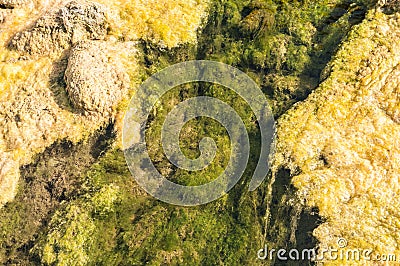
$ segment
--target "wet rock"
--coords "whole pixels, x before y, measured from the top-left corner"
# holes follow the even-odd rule
[[[240,32],[246,36],[249,35],[257,35],[261,32],[270,30],[274,24],[275,16],[275,12],[273,9],[269,8],[262,8],[258,9],[255,9],[247,16],[241,21],[240,26]]]
[[[379,5],[382,11],[388,14],[392,14],[396,12],[400,11],[400,1],[398,0],[380,0],[379,2],[378,0],[378,5]]]
[[[66,90],[70,99],[74,106],[87,114],[95,112],[105,115],[109,114],[114,106],[119,102],[127,91],[129,84],[129,78],[122,65],[115,60],[108,53],[107,42],[91,41],[92,42],[80,43],[72,49],[69,60],[67,69],[65,73],[65,79],[67,86]]]
[[[364,21],[351,32],[332,60],[324,82],[303,102],[299,103],[279,119],[274,172],[277,179],[280,169],[289,169],[292,177],[292,184],[298,189],[297,194],[306,207],[317,207],[320,214],[329,221],[320,225],[313,233],[320,243],[319,248],[337,246],[338,236],[346,239],[349,244],[346,248],[372,249],[382,254],[398,253],[400,244],[398,236],[400,221],[399,216],[400,192],[400,147],[399,143],[400,129],[400,87],[400,46],[398,41],[400,37],[400,15],[386,15],[380,12],[370,11]]]
[[[30,69],[28,80],[15,82],[14,88],[1,95],[6,100],[0,101],[0,208],[7,202],[11,201],[15,195],[19,177],[19,167],[33,162],[35,154],[39,154],[57,141],[64,140],[76,144],[100,128],[107,125],[112,118],[109,114],[101,113],[91,116],[80,115],[73,111],[69,104],[69,100],[64,85],[54,83],[49,87],[49,79],[53,75],[62,78],[65,70],[60,73],[54,73],[54,67],[49,59],[43,58],[43,63]],[[96,47],[105,51],[108,46],[104,44]],[[12,66],[27,62],[6,63]],[[82,61],[84,67],[89,68],[87,62]],[[114,69],[106,67],[108,72]],[[80,62],[75,60],[76,67]],[[105,58],[109,61],[108,54]],[[119,47],[115,49],[119,52]]]
[[[11,42],[9,47],[15,50],[33,55],[46,55],[69,48],[74,44],[80,41],[89,39],[92,40],[103,40],[106,36],[109,25],[107,21],[107,9],[103,6],[99,4],[87,1],[78,2],[74,0],[55,12],[46,14],[35,23],[33,27],[17,34]]]

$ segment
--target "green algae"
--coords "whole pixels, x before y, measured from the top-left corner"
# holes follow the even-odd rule
[[[307,240],[315,246],[315,240],[306,235],[314,229],[308,227],[303,235],[296,233],[297,219],[308,214],[292,207],[283,207],[293,194],[289,176],[294,173],[282,174],[282,179],[271,188],[267,181],[256,192],[247,192],[247,184],[257,161],[259,135],[254,116],[237,95],[226,89],[206,84],[179,87],[163,98],[162,103],[155,111],[156,115],[149,123],[148,140],[151,156],[159,171],[168,175],[171,180],[185,184],[195,184],[207,182],[218,176],[225,163],[229,140],[221,126],[205,119],[200,119],[188,125],[196,134],[182,133],[183,151],[190,157],[197,157],[197,140],[209,135],[219,143],[220,151],[215,162],[208,171],[192,174],[174,169],[163,155],[157,141],[163,118],[176,103],[193,96],[202,95],[217,97],[233,106],[241,115],[251,136],[252,153],[249,166],[243,180],[226,197],[204,206],[189,208],[170,206],[157,201],[142,191],[134,181],[127,169],[122,151],[116,148],[108,152],[82,176],[83,183],[79,195],[65,200],[39,234],[29,254],[43,264],[136,265],[147,263],[151,265],[169,264],[200,265],[253,265],[257,263],[257,251],[267,243],[279,247],[307,246]],[[369,5],[360,1],[352,5],[335,1],[251,1],[225,0],[212,3],[208,22],[198,35],[198,44],[189,44],[171,49],[161,49],[152,42],[142,41],[139,59],[142,79],[171,64],[192,59],[203,59],[216,60],[238,67],[250,75],[262,88],[268,97],[277,118],[296,103],[306,98],[318,85],[322,71],[351,27],[363,19],[353,17],[352,9],[367,9]],[[268,218],[270,227],[267,233],[265,228]],[[270,199],[269,192],[272,188],[274,197]],[[293,241],[293,235],[302,241]],[[287,221],[286,216],[294,217]],[[315,221],[307,223],[314,225]]]

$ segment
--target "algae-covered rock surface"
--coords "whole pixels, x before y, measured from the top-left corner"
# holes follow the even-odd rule
[[[37,20],[31,28],[18,33],[13,39],[10,44],[11,48],[25,53],[43,55],[65,49],[69,47],[73,44],[83,40],[92,39],[103,40],[106,36],[109,25],[106,16],[106,7],[96,3],[83,1],[79,2],[72,1],[55,12],[50,12]]]
[[[114,55],[108,51],[107,42],[83,42],[76,45],[71,49],[65,74],[66,90],[70,100],[76,109],[88,112],[93,112],[102,114],[103,116],[112,111],[112,108],[120,102],[127,95],[130,82],[129,77],[123,66]]]
[[[396,254],[400,259],[398,207],[399,203],[400,113],[400,18],[398,1],[348,0],[288,1],[260,0],[138,0],[116,1],[96,0],[0,1],[0,264],[9,265],[313,265],[320,263],[339,265],[386,265]],[[212,138],[218,147],[213,162],[202,171],[187,171],[172,164],[164,154],[161,142],[162,126],[167,116],[179,103],[198,96],[213,97],[225,102],[237,112],[248,132],[250,141],[250,158],[242,179],[228,194],[208,204],[194,207],[173,206],[153,198],[138,185],[127,167],[122,146],[123,119],[130,100],[140,84],[153,74],[173,64],[191,60],[213,60],[237,67],[253,79],[265,95],[276,120],[276,152],[271,158],[272,168],[264,182],[254,192],[247,189],[260,156],[261,134],[255,114],[241,97],[227,88],[215,84],[201,83],[184,84],[163,95],[152,110],[146,125],[146,141],[150,158],[159,172],[173,182],[190,186],[204,184],[217,178],[227,165],[231,154],[229,136],[221,124],[206,117],[191,119],[179,133],[181,150],[190,160],[200,156],[199,143],[205,137]],[[366,251],[372,256],[370,260],[343,256],[333,259],[323,255],[326,248],[345,252]],[[280,249],[300,251],[300,259],[283,260],[275,253]],[[320,255],[315,258],[301,258],[303,250]],[[275,254],[266,254],[274,248]]]
[[[1,25],[2,56],[1,69],[1,128],[0,139],[1,168],[0,185],[3,189],[0,198],[0,203],[4,204],[13,198],[17,186],[19,166],[32,162],[33,157],[58,140],[67,139],[75,143],[86,138],[97,129],[108,124],[110,120],[115,120],[118,115],[117,105],[124,99],[129,99],[140,76],[137,66],[138,35],[135,39],[118,42],[115,35],[108,35],[111,10],[105,5],[88,1],[50,1],[45,3],[39,2],[35,3],[35,9],[25,8],[17,11],[15,16]],[[176,39],[176,45],[193,39]],[[194,32],[200,24],[200,20],[196,23],[191,24]],[[189,12],[190,3],[181,13]],[[194,10],[200,4],[192,3]],[[200,12],[196,16],[200,17],[205,16]],[[151,9],[149,5],[141,8]],[[116,5],[114,12],[119,12]],[[96,53],[96,47],[100,52]]]
[[[314,230],[314,234],[320,242],[319,247],[324,248],[337,245],[338,238],[344,238],[348,243],[347,248],[370,249],[376,254],[396,254],[398,250],[398,222],[399,185],[399,139],[400,133],[399,118],[400,104],[399,100],[400,18],[398,14],[387,15],[376,11],[370,11],[364,21],[352,30],[328,66],[330,74],[306,101],[299,103],[291,110],[279,119],[278,140],[278,152],[276,158],[276,168],[283,167],[289,169],[294,173],[293,184],[298,190],[298,197],[309,207],[316,206],[327,221]],[[344,261],[330,262],[341,266]]]

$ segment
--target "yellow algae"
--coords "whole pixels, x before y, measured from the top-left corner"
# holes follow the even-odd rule
[[[132,40],[145,39],[169,47],[175,47],[182,43],[196,43],[197,31],[206,15],[208,5],[208,1],[204,0],[141,0],[113,1],[99,0],[99,2],[109,7],[115,13],[111,34],[118,36],[126,40]]]
[[[279,120],[277,150],[274,166],[275,171],[282,167],[291,169],[293,173],[301,172],[293,177],[293,183],[298,190],[297,195],[307,207],[319,207],[320,214],[328,220],[314,230],[314,234],[320,242],[320,248],[338,248],[338,239],[344,238],[348,243],[344,249],[372,249],[372,259],[377,255],[400,254],[400,215],[399,211],[400,201],[400,135],[399,112],[400,99],[399,95],[400,59],[400,14],[388,15],[371,10],[364,21],[353,29],[334,57],[328,68],[331,74],[306,101],[299,103]],[[375,261],[349,261],[343,260],[326,260],[327,265],[339,265],[348,264],[361,265],[379,263]]]

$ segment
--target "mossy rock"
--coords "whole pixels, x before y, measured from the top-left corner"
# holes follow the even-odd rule
[[[298,190],[298,197],[308,208],[317,207],[319,211],[329,222],[324,223],[314,230],[314,234],[320,242],[319,247],[337,246],[338,237],[346,239],[348,244],[347,248],[370,249],[381,254],[388,254],[397,249],[398,244],[396,240],[398,219],[397,211],[393,208],[399,200],[397,196],[398,185],[396,180],[399,175],[398,159],[400,152],[396,144],[400,130],[398,119],[399,110],[398,85],[394,80],[398,80],[399,76],[400,48],[398,40],[400,36],[400,18],[398,14],[388,15],[371,10],[364,21],[353,29],[332,60],[330,76],[303,102],[298,104],[279,119],[277,152],[275,159],[275,174],[282,168],[290,169],[293,177],[293,184]],[[342,261],[328,262],[333,265],[341,265]]]

